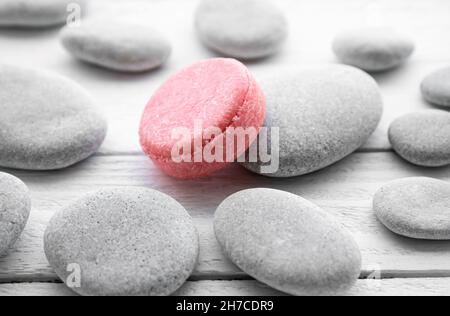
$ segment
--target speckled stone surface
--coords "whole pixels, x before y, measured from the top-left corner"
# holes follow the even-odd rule
[[[273,74],[260,81],[267,100],[267,111],[265,127],[274,128],[279,128],[279,149],[271,154],[279,156],[280,167],[277,171],[263,175],[271,177],[290,177],[304,175],[326,167],[342,159],[363,145],[376,128],[381,118],[382,110],[382,101],[380,92],[377,84],[370,76],[358,69],[349,66],[339,65],[331,65],[322,67],[299,70],[277,69]],[[245,167],[254,172],[262,174],[262,166],[268,165],[261,162],[255,163],[245,163]],[[269,130],[269,144],[272,140],[271,131]]]
[[[374,210],[379,220],[389,229],[395,233],[403,236],[417,239],[434,240],[450,240],[450,183],[444,181],[428,178],[406,178],[393,181],[387,184],[380,189],[375,196],[373,204]]]
[[[79,85],[59,75],[38,70],[0,64],[0,166],[10,168],[34,170],[47,170],[62,169],[85,159],[97,151],[106,136],[107,124],[105,119],[94,106],[91,98]]]
[[[45,233],[45,253],[50,263],[60,278],[67,283],[70,274],[65,270],[71,264],[76,264],[80,267],[81,277],[81,286],[71,288],[81,295],[135,295],[156,296],[169,295],[178,289],[187,279],[193,271],[197,262],[199,250],[198,234],[190,216],[180,204],[169,196],[153,190],[135,187],[105,189],[86,196],[56,214],[49,224]]]
[[[274,54],[280,49],[288,34],[288,24],[283,12],[275,5],[276,1],[262,0],[202,0],[196,12],[195,21],[197,31],[200,39],[206,46],[226,56],[244,59],[252,59],[265,57]]]
[[[61,41],[66,50],[75,57],[83,61],[117,71],[132,72],[142,72],[151,70],[164,64],[171,54],[171,45],[167,39],[157,31],[147,26],[123,20],[116,21],[112,21],[108,19],[91,19],[83,21],[80,27],[66,26],[61,33]]]
[[[395,151],[406,160],[416,165],[428,167],[438,167],[445,166],[450,164],[450,113],[439,110],[426,110],[419,112],[413,113],[400,117],[391,124],[389,131],[389,139]]]
[[[278,290],[295,295],[331,295],[344,294],[356,281],[360,274],[361,264],[361,255],[358,247],[351,235],[317,206],[298,196],[286,192],[268,189],[253,189],[239,192],[227,198],[219,207],[216,213],[214,222],[216,237],[224,252],[237,266],[256,279]]]
[[[22,181],[11,175],[0,172],[0,257],[5,255],[10,247],[16,242],[26,225],[31,209],[31,201],[28,189]]]
[[[432,73],[426,77],[423,81],[421,85],[421,90],[424,97],[427,101],[434,104],[439,106],[450,107],[450,67],[445,67],[447,68],[440,69]]]
[[[346,31],[338,35],[334,41],[333,45],[333,49],[336,55],[343,63],[357,67],[367,71],[373,71],[373,72],[390,70],[399,66],[406,62],[413,53],[415,49],[415,45],[413,41],[407,37],[390,28],[381,28],[374,27],[370,28],[362,28],[354,30]]]
[[[0,0],[0,27],[19,27],[26,28],[39,27],[37,28],[47,27],[64,24],[72,11],[72,7],[68,7],[69,5],[78,4],[82,15],[87,6],[85,0]]]

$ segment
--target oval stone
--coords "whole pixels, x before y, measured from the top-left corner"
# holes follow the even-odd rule
[[[11,175],[0,172],[0,257],[6,254],[8,250],[18,239],[26,225],[31,209],[31,201],[28,189],[22,181]]]
[[[387,184],[380,189],[375,196],[373,204],[375,213],[379,220],[390,230],[395,233],[403,236],[417,239],[434,240],[450,240],[450,184],[444,181],[428,178],[407,178],[393,181]]]
[[[421,90],[424,97],[427,101],[433,104],[440,106],[446,107],[450,107],[450,66],[436,71],[427,76],[423,81],[421,86]]]
[[[428,167],[442,167],[450,164],[450,113],[439,110],[428,110],[409,114],[399,118],[392,123],[389,130],[389,139],[395,151],[404,159],[416,165]]]
[[[278,290],[295,295],[331,295],[344,294],[355,282],[360,275],[361,263],[361,255],[358,247],[351,235],[317,206],[298,196],[286,192],[268,189],[253,189],[239,192],[227,198],[216,210],[214,226],[217,239],[227,257],[240,268],[254,278]]]
[[[356,30],[346,31],[337,36],[333,44],[333,50],[342,63],[357,67],[367,71],[385,71],[399,66],[408,60],[414,51],[415,47],[414,42],[410,39],[389,28],[361,28]]]
[[[59,277],[76,292],[83,295],[156,296],[168,295],[176,291],[187,279],[194,270],[198,258],[199,246],[198,234],[190,216],[180,204],[169,196],[153,190],[142,188],[109,188],[86,196],[61,211],[54,216],[47,227],[44,240],[46,256]],[[75,279],[73,272],[77,272],[80,280]]]
[[[107,127],[106,121],[94,106],[91,97],[77,84],[61,76],[43,71],[0,64],[0,166],[10,168],[36,170],[52,170],[64,168],[83,160],[96,152],[105,138]]]
[[[285,15],[271,2],[267,0],[203,0],[200,4],[197,10],[195,20],[196,28],[200,38],[206,46],[226,56],[244,59],[252,59],[265,57],[273,54],[278,51],[287,37],[288,29],[288,24]]]
[[[142,72],[151,70],[164,64],[171,54],[171,44],[158,32],[148,26],[136,24],[124,21],[114,21],[99,19],[91,19],[83,22],[79,27],[70,26],[66,26],[61,33],[61,40],[63,45],[70,54],[83,61],[99,66],[118,71],[131,72]]]
[[[0,27],[47,27],[65,24],[71,14],[80,15],[84,13],[83,11],[86,7],[86,0],[38,0],[0,0]]]
[[[290,177],[303,175],[319,170],[337,162],[350,154],[364,144],[377,127],[382,115],[382,99],[377,83],[370,76],[358,69],[349,66],[339,65],[332,65],[323,67],[300,70],[277,70],[275,74],[261,81],[262,89],[266,94],[267,110],[265,125],[267,133],[259,136],[259,144],[267,145],[271,152],[271,159],[269,163],[259,155],[258,163],[248,159],[244,166],[254,172],[271,177]]]

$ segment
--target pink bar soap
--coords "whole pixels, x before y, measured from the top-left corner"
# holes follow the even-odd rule
[[[183,70],[164,83],[150,100],[143,114],[140,129],[140,140],[143,149],[156,165],[169,175],[177,178],[188,179],[206,176],[221,169],[245,152],[255,139],[264,121],[265,115],[265,98],[259,86],[243,64],[233,59],[219,58],[198,62]],[[232,146],[226,141],[231,132],[240,129],[246,131],[256,130],[256,134],[248,133],[243,146]],[[238,140],[234,138],[237,145]]]

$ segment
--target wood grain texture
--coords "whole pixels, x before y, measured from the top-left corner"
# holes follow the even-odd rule
[[[423,279],[403,279],[381,280],[359,280],[356,284],[347,294],[349,296],[446,296],[450,295],[450,278],[425,278]],[[287,296],[256,281],[249,280],[247,281],[208,281],[188,282],[179,290],[173,296],[231,296],[252,297]],[[78,296],[63,284],[47,283],[19,283],[17,284],[0,284],[0,296]]]
[[[433,70],[450,63],[450,41],[446,41],[450,27],[450,1],[446,0],[276,0],[277,4],[285,10],[290,22],[291,34],[283,50],[277,56],[247,64],[257,78],[281,67],[299,67],[336,62],[331,49],[332,38],[342,29],[370,25],[391,25],[411,35],[417,43],[417,50],[408,64],[392,72],[374,75],[381,88],[385,104],[384,116],[378,129],[358,153],[323,171],[296,179],[276,180],[256,176],[235,165],[212,178],[186,182],[170,179],[159,172],[140,152],[137,133],[140,117],[146,103],[160,84],[178,70],[198,60],[217,56],[200,44],[195,34],[192,17],[197,0],[90,0],[90,16],[107,15],[115,19],[119,16],[150,24],[168,35],[174,46],[173,54],[167,65],[151,73],[134,75],[116,73],[77,62],[66,53],[58,42],[58,30],[32,31],[0,29],[0,57],[2,62],[49,69],[69,77],[83,85],[92,95],[109,120],[110,126],[107,138],[99,154],[80,164],[66,170],[45,173],[3,170],[22,178],[32,191],[33,210],[27,227],[22,237],[8,256],[0,259],[0,284],[0,295],[67,295],[72,293],[61,284],[38,283],[57,280],[43,253],[42,236],[48,221],[54,213],[84,194],[106,186],[143,186],[160,190],[171,195],[181,202],[193,216],[201,237],[201,254],[197,269],[190,281],[177,293],[188,295],[275,295],[280,294],[254,281],[223,257],[214,236],[212,222],[214,211],[223,199],[239,190],[258,187],[274,188],[298,194],[316,203],[338,219],[351,231],[361,248],[364,260],[362,277],[373,276],[402,279],[375,281],[360,280],[350,295],[437,295],[450,294],[450,280],[425,277],[450,277],[450,242],[435,242],[415,241],[394,235],[377,222],[371,209],[372,196],[384,183],[401,177],[428,176],[450,181],[450,168],[426,169],[407,164],[390,151],[387,135],[388,125],[397,117],[409,112],[432,107],[421,98],[419,87],[422,78]],[[39,282],[13,284],[8,282]]]
[[[391,25],[411,35],[418,44],[417,50],[410,63],[397,70],[375,76],[380,85],[385,101],[385,112],[380,126],[362,150],[390,150],[386,134],[389,124],[397,117],[412,111],[430,107],[420,96],[419,85],[423,77],[433,70],[449,63],[450,42],[443,40],[447,37],[450,26],[448,15],[450,11],[450,2],[445,0],[339,0],[300,1],[296,0],[276,0],[277,4],[287,13],[290,23],[290,36],[283,50],[276,56],[256,62],[246,63],[257,78],[266,73],[276,71],[280,67],[298,67],[337,62],[331,50],[331,44],[336,33],[343,29],[368,25]],[[2,62],[43,68],[55,71],[71,78],[83,85],[92,95],[109,120],[110,126],[107,138],[101,149],[102,153],[123,153],[140,152],[137,133],[141,115],[146,104],[156,89],[170,76],[184,67],[199,60],[218,56],[199,44],[193,25],[193,16],[198,0],[90,0],[89,16],[111,16],[115,19],[119,17],[149,24],[165,33],[174,45],[173,54],[167,65],[153,72],[136,75],[117,73],[84,64],[73,59],[61,46],[58,40],[58,30],[35,32],[19,30],[0,30],[0,55]]]
[[[364,264],[363,276],[380,270],[385,277],[408,276],[450,276],[450,242],[429,242],[412,240],[397,236],[388,231],[376,220],[371,207],[373,194],[386,182],[399,178],[413,176],[428,176],[450,181],[450,168],[428,169],[413,166],[405,162],[392,153],[359,153],[351,156],[339,163],[325,170],[299,178],[280,180],[267,178],[255,175],[236,165],[219,173],[214,177],[191,181],[180,181],[167,177],[157,170],[147,158],[141,155],[119,156],[97,155],[85,162],[63,171],[41,173],[21,171],[9,171],[23,180],[29,187],[32,193],[33,210],[27,227],[21,239],[8,256],[0,260],[0,280],[46,281],[56,279],[44,256],[42,238],[47,222],[54,213],[86,193],[97,190],[102,187],[121,186],[142,186],[159,190],[172,196],[184,205],[193,217],[201,236],[201,252],[200,261],[193,279],[218,278],[246,278],[243,273],[223,257],[214,236],[212,220],[216,207],[229,195],[244,189],[262,187],[284,190],[304,197],[316,203],[338,219],[355,237],[361,248]]]

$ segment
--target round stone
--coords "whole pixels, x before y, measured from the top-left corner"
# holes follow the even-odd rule
[[[216,237],[224,252],[237,266],[254,278],[278,290],[295,295],[333,295],[344,294],[355,282],[360,275],[361,265],[361,255],[358,247],[351,235],[317,206],[298,196],[281,191],[266,189],[253,189],[236,193],[225,200],[219,207],[216,213],[214,222]]]
[[[379,190],[375,196],[373,206],[377,217],[388,229],[395,233],[403,236],[417,239],[434,240],[450,240],[450,184],[444,181],[428,178],[407,178],[393,181],[387,184]]]
[[[261,157],[261,149],[258,161],[248,159],[244,166],[254,172],[271,177],[292,177],[307,174],[324,168],[344,158],[364,144],[376,128],[381,118],[382,110],[382,98],[377,84],[370,76],[358,69],[342,65],[333,65],[323,67],[299,70],[277,70],[275,74],[261,80],[262,89],[266,95],[267,111],[265,126],[266,133],[260,135],[258,144],[268,144],[266,148],[271,149],[271,158],[269,162]]]
[[[56,214],[50,222],[45,233],[44,242],[46,256],[59,277],[76,292],[83,295],[118,296],[161,296],[171,294],[184,284],[195,268],[199,252],[199,243],[197,231],[190,216],[180,204],[169,196],[153,190],[142,188],[109,188],[86,196]]]
[[[73,14],[78,15],[82,14],[86,6],[86,0],[38,0],[0,0],[0,27],[47,27],[64,24]]]
[[[450,107],[450,67],[448,67],[434,72],[425,78],[422,83],[421,87],[422,93],[424,97],[427,101],[431,103],[439,106]]]
[[[12,66],[0,65],[0,166],[11,168],[35,170],[51,170],[64,168],[74,164],[92,155],[101,146],[106,134],[107,124],[103,116],[99,114],[90,97],[79,85],[61,76],[43,71]]]
[[[288,23],[283,13],[271,2],[267,0],[203,0],[200,4],[197,10],[195,20],[197,31],[202,42],[208,47],[218,52],[227,56],[244,59],[252,59],[265,57],[273,54],[278,51],[287,37],[288,29]]]
[[[445,166],[450,164],[450,113],[439,110],[428,110],[409,114],[399,118],[392,123],[389,130],[389,139],[395,151],[406,160],[416,165],[428,167],[438,167]]]
[[[131,72],[142,72],[151,70],[164,64],[171,54],[171,45],[166,38],[153,29],[147,26],[124,21],[112,21],[104,19],[92,19],[82,22],[81,26],[66,26],[61,33],[61,40],[63,45],[70,54],[83,61],[99,66],[118,71]]]
[[[338,58],[345,64],[351,65],[372,72],[389,70],[399,66],[405,62],[413,54],[415,47],[414,42],[410,39],[389,28],[360,28],[360,29],[343,32],[336,38],[333,45],[333,49]]]
[[[16,242],[26,225],[31,209],[31,202],[28,189],[22,181],[11,175],[0,172],[0,257],[6,254],[9,248]]]

